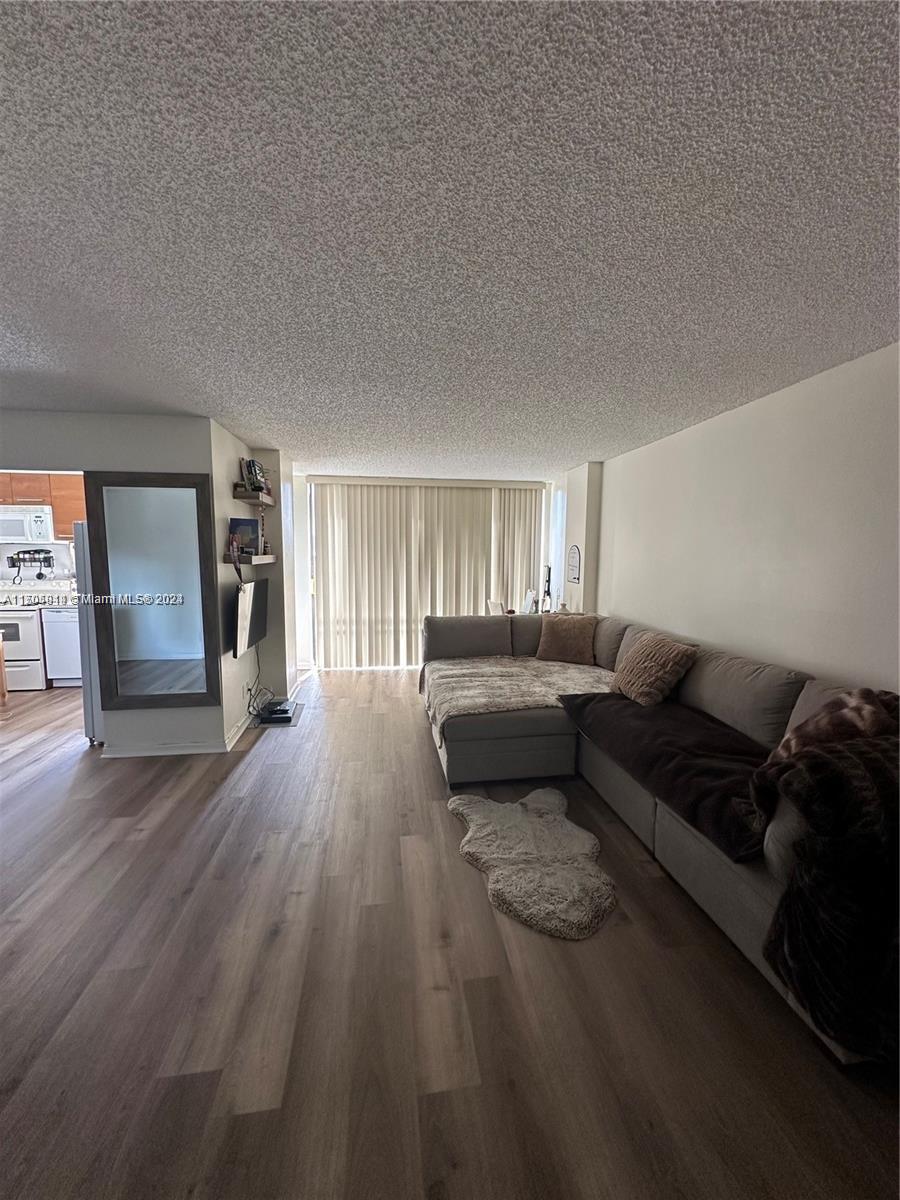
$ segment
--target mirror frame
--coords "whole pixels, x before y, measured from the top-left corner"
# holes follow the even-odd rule
[[[112,604],[94,605],[98,652],[101,707],[104,711],[215,706],[221,703],[217,583],[213,530],[210,475],[205,474],[137,472],[84,472],[87,519],[93,593],[102,597],[110,594],[104,487],[145,487],[192,489],[195,493],[198,530],[199,565],[206,691],[135,694],[119,693]]]

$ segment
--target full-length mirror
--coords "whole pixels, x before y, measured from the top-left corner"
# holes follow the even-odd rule
[[[95,596],[102,707],[106,709],[203,705],[219,702],[218,655],[215,616],[215,580],[208,476],[178,475],[87,473],[85,479]]]

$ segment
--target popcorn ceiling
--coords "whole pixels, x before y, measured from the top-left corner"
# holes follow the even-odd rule
[[[542,478],[589,459],[606,459],[889,343],[896,338],[897,17],[892,4],[226,4],[5,4],[0,7],[1,166],[0,383],[5,406],[198,413],[213,417],[252,444],[282,447],[312,472]]]

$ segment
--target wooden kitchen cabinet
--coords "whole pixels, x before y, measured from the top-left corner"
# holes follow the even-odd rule
[[[12,504],[13,500],[12,494],[11,477],[10,472],[0,472],[0,504]]]
[[[51,474],[49,478],[55,538],[70,540],[74,538],[73,522],[86,520],[86,512],[83,475]]]
[[[47,505],[51,504],[50,476],[46,473],[14,473],[10,475],[13,504]]]

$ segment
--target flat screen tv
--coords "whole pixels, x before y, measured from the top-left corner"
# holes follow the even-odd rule
[[[238,588],[235,607],[233,656],[237,658],[265,637],[267,628],[268,580],[264,579],[244,583]]]

